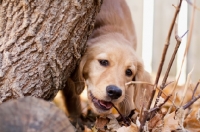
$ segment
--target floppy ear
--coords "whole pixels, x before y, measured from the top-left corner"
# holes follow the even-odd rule
[[[83,57],[80,62],[80,63],[75,69],[70,78],[71,78],[71,79],[74,83],[76,95],[77,93],[78,95],[81,94],[81,93],[84,89],[85,85],[85,81],[83,77],[83,69],[85,65],[86,61],[86,57]]]
[[[145,108],[147,107],[149,99],[150,99],[151,91],[152,93],[153,87],[151,85],[145,84],[135,84],[134,96],[133,100],[135,104],[137,110],[140,110],[142,106]],[[144,70],[143,64],[141,63],[139,63],[137,67],[137,71],[136,76],[132,79],[136,79],[132,81],[138,81],[151,83],[151,78],[148,72]]]
[[[85,85],[83,76],[82,72],[85,64],[86,59],[82,59],[80,63],[75,69],[74,71],[68,79],[67,79],[65,87],[62,92],[65,100],[65,103],[68,113],[72,118],[73,119],[75,119],[81,115],[81,106],[79,94],[84,90]]]

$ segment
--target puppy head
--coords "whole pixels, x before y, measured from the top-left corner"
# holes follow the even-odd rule
[[[92,39],[88,41],[88,47],[86,52],[82,59],[80,64],[79,71],[81,75],[85,80],[86,85],[88,89],[88,97],[90,105],[94,112],[98,114],[106,114],[110,113],[110,109],[112,108],[112,104],[116,105],[123,101],[126,93],[127,87],[125,83],[129,82],[135,78],[137,71],[142,71],[137,68],[143,68],[141,63],[137,57],[135,52],[130,43],[124,39],[121,35],[117,34],[109,34],[107,35]]]

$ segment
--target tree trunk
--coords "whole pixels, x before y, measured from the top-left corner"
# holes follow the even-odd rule
[[[0,105],[0,132],[75,132],[75,130],[71,123],[70,123],[68,118],[66,116],[63,111],[62,111],[56,106],[52,103],[51,103],[37,98],[31,97],[27,97],[22,99],[9,101]]]
[[[0,1],[0,103],[13,98],[17,98],[31,95],[49,100],[53,98],[59,90],[63,88],[67,79],[74,69],[78,60],[79,60],[85,49],[86,42],[88,37],[92,31],[95,17],[99,10],[102,2],[102,0],[4,0]]]

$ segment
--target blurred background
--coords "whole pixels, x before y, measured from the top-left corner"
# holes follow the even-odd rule
[[[137,49],[137,53],[142,57],[145,65],[145,69],[150,72],[155,78],[161,58],[163,50],[166,40],[169,29],[175,12],[175,8],[173,5],[177,6],[180,0],[126,0],[131,10],[133,20],[135,24],[138,45]],[[195,14],[194,27],[193,31],[191,44],[183,67],[181,76],[178,84],[181,85],[185,83],[186,81],[187,74],[194,68],[191,79],[195,84],[200,78],[200,10],[196,10]],[[180,12],[178,19],[178,35],[182,36],[189,28],[192,10],[192,6],[188,4],[185,0],[183,0],[182,6]],[[175,80],[177,74],[180,70],[181,63],[186,45],[187,37],[187,33],[183,38],[178,53],[171,69],[168,82],[169,81]],[[170,45],[166,56],[166,60],[163,69],[162,75],[165,73],[170,59],[173,52],[176,44],[175,35],[174,30],[171,38]],[[196,0],[196,6],[200,8],[200,0]],[[189,0],[193,3],[195,0]]]

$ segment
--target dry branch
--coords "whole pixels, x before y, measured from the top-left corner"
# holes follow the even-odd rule
[[[184,110],[188,108],[196,101],[200,98],[200,93],[198,96],[194,98],[186,104],[183,106],[182,106]]]
[[[173,53],[170,61],[168,65],[167,70],[164,76],[162,83],[160,87],[162,90],[166,87],[166,82],[170,71],[175,58],[180,45],[183,37],[187,34],[188,30],[180,37],[179,37],[176,31],[175,35],[175,38],[177,42]],[[158,97],[162,94],[159,92],[158,95]],[[176,30],[177,30],[176,28],[175,32]]]
[[[197,89],[200,82],[198,82],[195,87],[193,91],[192,98],[190,101],[183,106],[182,106],[184,110],[188,108],[196,101],[200,98],[200,94],[196,97],[194,97],[194,95]]]
[[[182,1],[183,0],[180,0],[179,4],[176,8],[176,12],[175,13],[171,24],[170,27],[169,31],[167,36],[166,43],[163,50],[162,56],[158,70],[156,77],[155,83],[154,86],[155,84],[154,88],[155,90],[155,86],[156,88],[160,77],[160,75],[162,71],[163,66],[165,59],[166,54],[169,46],[170,42],[171,35],[176,21],[176,19],[179,13],[181,7]]]
[[[168,95],[166,99],[165,98],[164,102],[157,106],[149,110],[149,113],[151,113],[151,112],[159,110],[170,98],[172,95]]]
[[[113,103],[113,107],[116,109],[120,116],[119,115],[118,121],[123,121],[123,124],[126,126],[130,126],[131,124],[131,118],[134,113],[135,113],[134,110],[131,110],[130,114],[126,117],[121,114],[121,113],[115,105]]]
[[[200,81],[196,84],[196,85],[193,92],[192,99],[194,98],[194,95],[199,85]]]
[[[165,46],[164,47],[161,59],[158,70],[156,76],[156,78],[154,84],[154,90],[152,92],[151,97],[148,103],[148,107],[147,108],[149,109],[151,105],[156,91],[156,87],[157,87],[161,72],[162,72],[162,69],[164,64],[165,58],[170,42],[170,40],[172,32],[173,29],[176,21],[176,19],[179,13],[181,7],[182,1],[183,0],[180,0],[180,1],[177,7],[176,6],[176,10],[171,24],[170,27],[167,37]]]
[[[187,3],[192,6],[196,9],[200,11],[200,7],[199,7],[194,4],[189,0],[186,0]]]
[[[154,88],[152,92],[151,97],[148,103],[147,109],[150,109],[151,104],[153,103],[153,99],[155,95],[156,89],[159,81],[160,75],[161,74],[165,59],[166,55],[170,42],[171,35],[176,21],[176,19],[179,13],[181,7],[182,1],[183,0],[180,0],[180,1],[177,7],[176,6],[176,10],[171,24],[170,27],[166,40],[166,41],[163,51],[161,59],[158,70],[156,76],[156,78],[154,84]],[[141,122],[142,126],[141,124],[140,131],[143,131],[144,124],[146,123],[147,117],[145,117]],[[153,117],[154,116],[154,112],[152,115],[150,113],[150,117]],[[144,116],[149,116],[146,114],[144,114]]]
[[[165,85],[170,71],[175,58],[178,50],[181,43],[181,39],[177,34],[175,37],[177,41],[177,43],[172,56],[167,68],[167,70],[163,79],[162,83],[160,87],[162,89],[164,89],[166,85]],[[161,94],[161,93],[160,91],[158,94],[158,98]]]
[[[151,86],[155,86],[154,85],[148,82],[136,81],[131,81],[127,83],[125,83],[125,85],[138,84],[146,84]]]
[[[196,4],[196,0],[194,0],[194,2],[192,12],[191,23],[190,24],[188,36],[186,47],[184,53],[181,65],[181,68],[178,74],[178,77],[176,81],[175,80],[175,84],[173,88],[172,92],[172,94],[177,86],[181,73],[182,69],[186,56],[189,49],[189,48],[191,41],[192,35],[194,24],[195,10],[194,4],[195,5]]]

